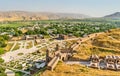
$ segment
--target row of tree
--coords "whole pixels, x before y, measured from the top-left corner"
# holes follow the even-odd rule
[[[29,35],[35,34],[50,35],[48,34],[52,35],[50,34],[57,34],[55,35],[60,34],[67,34],[65,35],[71,34],[78,37],[89,34],[98,32],[105,31],[111,29],[116,28],[116,26],[110,24],[98,23],[93,24],[91,23],[50,23],[49,26],[45,27],[41,26],[39,26],[39,28],[33,30],[29,30],[24,34]]]
[[[4,53],[5,52],[3,48],[6,47],[7,43],[8,39],[9,41],[9,36],[5,35],[1,35],[0,38],[0,55]]]

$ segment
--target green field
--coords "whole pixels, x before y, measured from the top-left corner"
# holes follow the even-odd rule
[[[0,27],[15,27],[26,26],[31,24],[31,22],[9,22],[7,23],[0,23]]]

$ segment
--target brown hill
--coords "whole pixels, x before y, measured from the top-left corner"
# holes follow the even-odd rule
[[[44,20],[59,19],[78,19],[89,18],[89,16],[81,14],[76,14],[62,13],[53,13],[39,12],[33,12],[19,11],[8,11],[6,12],[0,12],[0,21],[9,21],[24,20]]]

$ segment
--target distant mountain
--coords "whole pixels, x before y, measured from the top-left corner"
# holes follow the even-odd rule
[[[80,19],[89,18],[91,17],[83,14],[77,14],[63,13],[54,13],[40,12],[33,12],[19,11],[8,11],[6,12],[0,12],[0,21],[9,21],[24,20],[44,20],[59,19]]]
[[[104,18],[109,18],[116,19],[120,19],[120,12],[118,12],[108,15],[104,16]]]

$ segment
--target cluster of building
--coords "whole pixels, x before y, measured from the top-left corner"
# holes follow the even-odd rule
[[[92,55],[90,58],[90,66],[89,64],[90,67],[99,68],[109,69],[114,70],[120,70],[120,56],[115,56],[109,55],[111,56],[105,56],[105,58],[101,60],[99,56],[95,55]],[[104,64],[106,65],[99,65],[101,64],[105,63]],[[102,61],[104,62],[101,62]]]
[[[65,50],[61,50],[57,44],[56,46],[56,51],[55,52],[51,54],[49,50],[46,51],[46,61],[47,69],[52,70],[53,70],[58,62],[58,61],[62,60],[60,61],[65,61],[69,59],[72,55],[72,50],[69,49]]]

